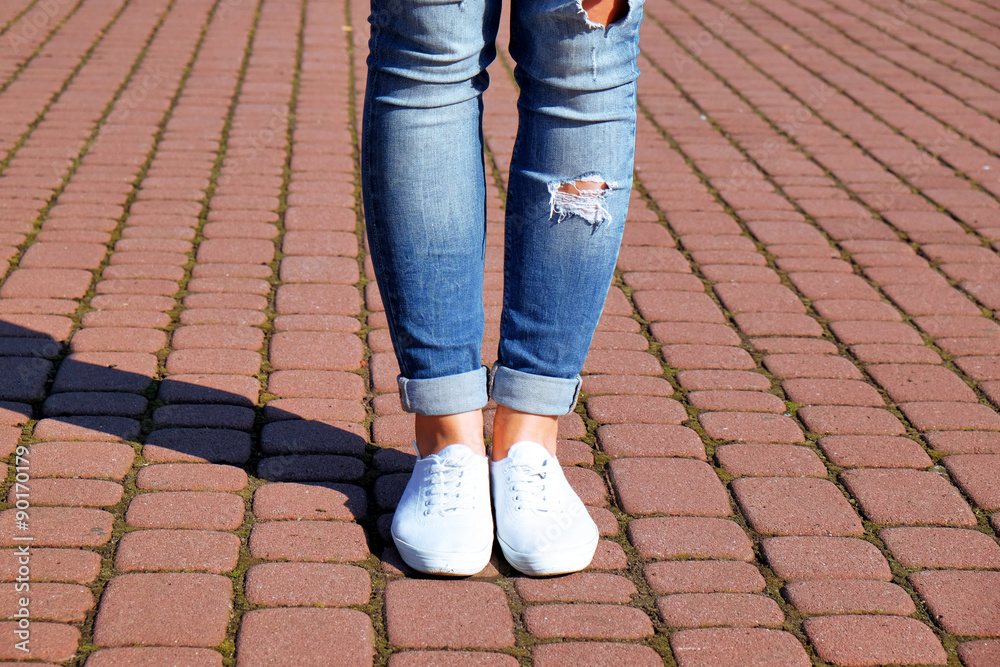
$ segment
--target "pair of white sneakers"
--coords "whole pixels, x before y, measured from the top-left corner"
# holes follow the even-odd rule
[[[391,527],[391,534],[403,560],[413,569],[430,574],[469,575],[477,573],[486,566],[492,552],[494,529],[491,501],[496,513],[496,537],[508,562],[521,573],[537,576],[581,571],[591,562],[599,540],[598,529],[582,502],[567,481],[558,460],[538,443],[522,440],[511,447],[506,458],[499,461],[489,461],[462,444],[452,444],[435,454],[419,457],[396,510]]]

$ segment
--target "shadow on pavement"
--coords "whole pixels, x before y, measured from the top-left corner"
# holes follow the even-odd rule
[[[135,367],[135,359],[149,360],[149,354],[118,352],[70,353],[67,346],[47,334],[10,322],[15,316],[0,319],[0,424],[35,420],[33,441],[121,441],[142,443],[142,455],[151,463],[209,463],[234,465],[266,482],[298,482],[331,487],[342,493],[344,505],[354,520],[382,534],[391,514],[384,514],[377,522],[366,522],[368,507],[391,513],[416,458],[412,453],[368,446],[365,428],[359,423],[317,421],[269,405],[259,406],[244,395],[211,387],[211,375],[199,376],[204,385],[171,378],[157,379],[157,369],[150,366],[148,374],[123,370],[119,366]],[[0,456],[10,456],[16,443],[0,440]],[[370,504],[364,487],[375,488]],[[384,476],[372,483],[375,472]]]

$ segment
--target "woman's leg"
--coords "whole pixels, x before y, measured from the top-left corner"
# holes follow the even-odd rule
[[[481,124],[481,94],[488,84],[485,68],[495,56],[494,42],[499,16],[498,0],[372,0],[372,28],[362,141],[362,183],[369,244],[399,368],[400,399],[404,410],[416,413],[416,441],[419,457],[395,513],[390,531],[404,561],[416,569],[432,573],[473,574],[486,565],[494,544],[487,461],[484,455],[481,408],[487,403],[487,376],[480,353],[484,324],[482,286],[485,249],[485,186]]]
[[[416,413],[417,445],[423,456],[460,441],[483,452],[480,408],[487,402],[486,369],[482,367],[480,348],[483,331],[482,281],[485,246],[485,187],[481,125],[481,95],[489,81],[484,69],[495,56],[494,40],[499,16],[499,0],[467,0],[451,3],[429,0],[374,0],[372,4],[369,70],[363,124],[362,177],[368,239],[400,371],[400,397],[405,410]]]
[[[554,454],[556,439],[556,416],[571,411],[575,403],[581,369],[612,279],[629,201],[635,138],[635,92],[641,0],[539,0],[513,0],[511,52],[517,63],[515,75],[521,88],[519,103],[520,124],[511,167],[506,224],[505,292],[499,358],[493,372],[492,392],[498,406],[494,428],[493,460],[503,459],[509,446],[523,439],[539,442]]]
[[[518,135],[511,164],[505,225],[505,284],[499,355],[491,376],[492,395],[498,405],[494,430],[491,473],[497,537],[508,562],[526,574],[545,575],[581,570],[590,563],[599,541],[598,529],[564,476],[555,454],[559,415],[571,411],[576,403],[583,364],[609,289],[621,241],[631,186],[635,131],[635,92],[641,0],[630,0],[625,11],[613,0],[512,0],[511,53],[517,63],[515,75],[520,86]]]

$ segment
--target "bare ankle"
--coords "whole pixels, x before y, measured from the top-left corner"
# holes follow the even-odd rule
[[[462,444],[468,446],[478,455],[485,455],[485,447],[483,437],[483,416],[481,410],[456,414],[436,416],[415,415],[415,439],[418,451],[422,457],[439,452],[450,444]]]
[[[517,442],[526,440],[539,443],[554,456],[556,452],[558,433],[558,417],[549,415],[539,415],[518,411],[499,404],[494,418],[492,452],[492,460],[500,460],[505,458],[510,447]]]

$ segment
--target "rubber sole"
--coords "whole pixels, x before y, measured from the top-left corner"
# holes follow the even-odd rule
[[[515,551],[506,545],[502,539],[497,538],[502,551],[509,564],[522,573],[531,576],[545,576],[572,573],[585,569],[592,562],[599,540],[599,535],[585,545],[569,550],[540,554],[526,554]]]
[[[426,574],[433,574],[467,576],[481,572],[489,562],[493,547],[492,540],[483,551],[472,553],[462,553],[432,552],[417,549],[399,539],[393,534],[393,539],[403,561],[413,569]]]

